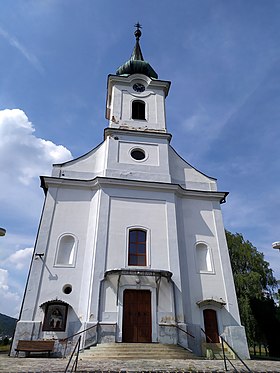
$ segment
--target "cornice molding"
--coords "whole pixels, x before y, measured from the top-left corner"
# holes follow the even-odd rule
[[[153,131],[149,130],[145,131],[136,129],[128,129],[118,128],[108,127],[104,129],[104,138],[105,140],[108,136],[125,135],[133,137],[138,136],[153,138],[157,138],[166,139],[170,143],[172,136],[171,134],[158,131]]]
[[[184,198],[198,198],[212,200],[217,200],[221,203],[225,203],[228,192],[211,191],[207,191],[188,189],[184,188],[178,184],[167,183],[136,180],[121,179],[105,177],[97,177],[93,179],[86,180],[54,177],[41,176],[41,186],[46,194],[49,187],[60,188],[72,188],[93,190],[103,188],[111,188],[143,190],[155,190],[168,193],[172,192],[178,196]]]
[[[110,74],[109,76],[108,74],[108,79],[107,84],[108,90],[110,90],[112,85],[117,83],[130,85],[134,80],[144,80],[151,87],[156,87],[164,89],[166,96],[168,95],[169,90],[171,83],[172,82],[168,81],[157,79],[150,78],[142,74],[134,74],[126,76],[122,76]]]

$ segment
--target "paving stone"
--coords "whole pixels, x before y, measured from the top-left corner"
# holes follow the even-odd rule
[[[225,372],[223,360],[173,360],[169,359],[155,360],[92,360],[80,357],[78,362],[77,373],[218,373]],[[61,358],[31,357],[27,358],[23,357],[16,358],[5,355],[0,355],[0,373],[63,373],[69,360]],[[280,361],[271,361],[249,360],[245,362],[250,368],[252,372],[275,373],[280,371]],[[238,362],[234,360],[234,364],[238,372],[246,372],[246,369]],[[233,369],[227,371],[233,373]]]

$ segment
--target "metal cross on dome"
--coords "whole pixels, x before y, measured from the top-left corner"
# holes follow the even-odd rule
[[[142,25],[138,22],[133,26],[137,28],[137,30],[142,28]]]
[[[140,29],[142,28],[142,27],[138,21],[134,26],[135,28],[136,26],[136,29],[134,33],[135,36],[137,41],[139,41],[140,36],[141,38],[142,33]]]

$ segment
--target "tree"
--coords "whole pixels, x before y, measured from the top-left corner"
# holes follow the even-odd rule
[[[238,233],[234,234],[228,231],[226,231],[228,245],[236,291],[240,314],[242,324],[245,326],[248,341],[250,346],[257,342],[269,345],[269,354],[277,357],[279,349],[275,345],[277,342],[275,335],[280,330],[280,323],[277,317],[278,310],[273,300],[273,291],[277,284],[272,271],[269,267],[269,263],[264,260],[264,255],[257,250],[250,241],[245,241],[242,235]]]
[[[238,233],[234,234],[226,231],[227,240],[236,289],[237,295],[239,297],[243,295],[260,299],[265,294],[272,295],[273,289],[277,286],[277,282],[273,275],[273,271],[269,267],[269,263],[264,260],[264,255],[258,251],[249,241],[245,241],[242,235]]]
[[[6,336],[3,341],[3,345],[8,345],[9,343],[9,338]]]
[[[262,332],[262,340],[266,342],[269,348],[269,355],[275,357],[279,357],[280,355],[279,341],[280,323],[277,317],[277,308],[275,303],[273,299],[264,297],[261,299],[251,299],[251,304],[252,312],[258,325],[258,329]]]

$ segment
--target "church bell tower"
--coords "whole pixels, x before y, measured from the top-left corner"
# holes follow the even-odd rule
[[[110,75],[108,78],[108,88],[106,117],[109,121],[109,127],[131,130],[158,132],[166,133],[165,104],[165,99],[169,92],[170,82],[166,81],[158,80],[158,76],[149,63],[144,60],[141,50],[139,42],[141,35],[140,26],[138,22],[135,33],[136,43],[130,59],[117,69],[116,75]]]

